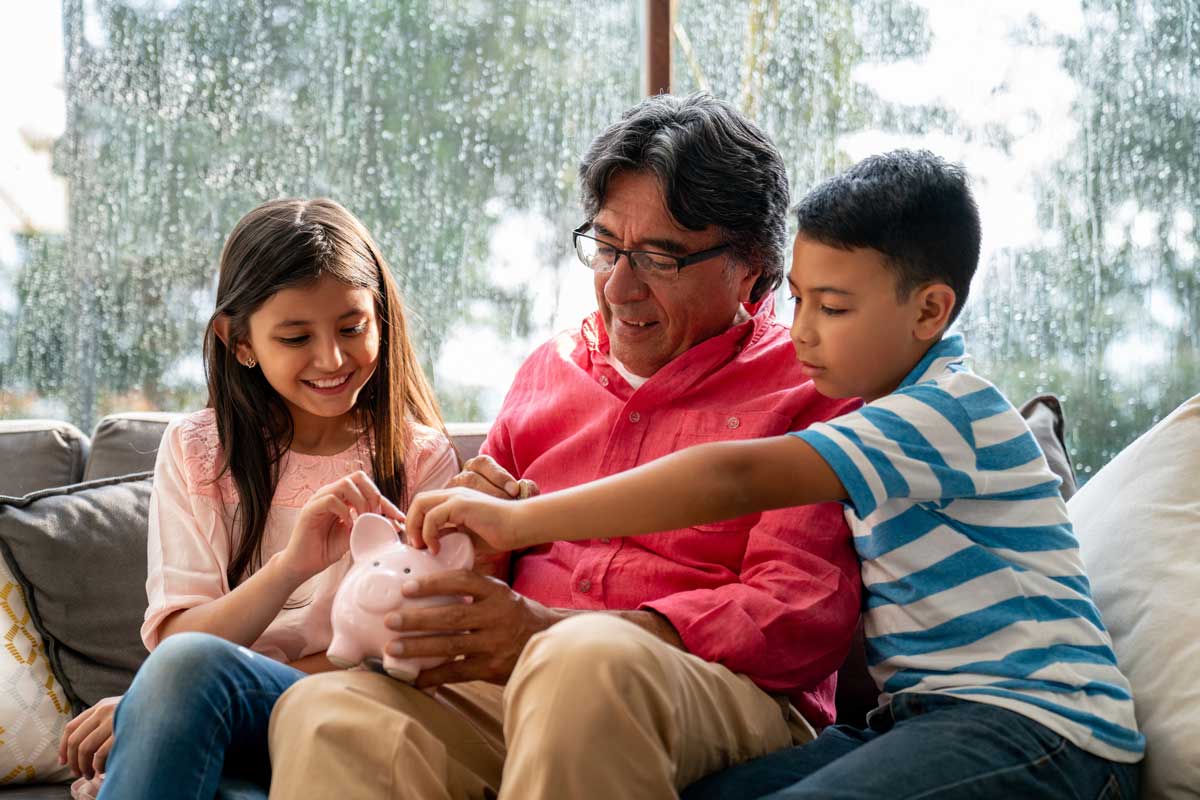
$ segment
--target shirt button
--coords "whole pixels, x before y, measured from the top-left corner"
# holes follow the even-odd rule
[[[639,412],[634,411],[629,414],[628,418],[630,422],[635,424],[639,422],[641,417]]]
[[[591,583],[589,579],[584,579],[579,582],[578,586],[579,592],[585,593],[589,592],[591,587]]]
[[[609,381],[608,377],[603,375],[599,377],[599,382],[601,386],[607,387],[609,385]]]
[[[737,429],[740,425],[740,421],[738,417],[730,417],[727,421],[727,427],[731,429]]]
[[[599,539],[599,542],[603,544],[608,544],[612,541],[611,540],[610,538],[605,537]]]

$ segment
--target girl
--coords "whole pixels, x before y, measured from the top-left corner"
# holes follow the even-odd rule
[[[166,793],[207,799],[238,784],[258,797],[269,778],[267,726],[275,699],[304,674],[333,668],[323,654],[331,638],[330,612],[333,595],[350,566],[347,537],[356,514],[376,511],[401,524],[401,506],[419,490],[442,487],[459,468],[435,399],[411,348],[398,289],[374,241],[360,221],[333,200],[268,201],[247,214],[230,234],[221,257],[216,305],[204,341],[209,407],[171,423],[158,453],[149,516],[148,607],[141,635],[151,654],[121,702],[103,701],[72,722],[64,736],[61,756],[87,778],[108,768],[99,797],[162,797]]]

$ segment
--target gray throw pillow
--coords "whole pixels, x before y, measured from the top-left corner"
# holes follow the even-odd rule
[[[104,697],[124,693],[147,653],[139,635],[147,601],[145,594],[148,512],[152,473],[138,474],[37,492],[21,498],[0,497],[0,552],[24,591],[34,626],[43,638],[51,666],[76,711]]]
[[[1032,398],[1019,409],[1044,453],[1050,469],[1063,480],[1059,488],[1064,500],[1068,500],[1075,494],[1077,487],[1076,479],[1065,443],[1063,413],[1060,401],[1052,393]]]

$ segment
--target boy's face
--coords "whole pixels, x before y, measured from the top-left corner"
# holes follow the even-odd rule
[[[920,359],[929,346],[927,292],[918,289],[903,301],[898,298],[895,275],[886,265],[883,253],[869,249],[842,250],[797,236],[788,283],[795,307],[790,336],[804,372],[813,380],[818,391],[831,398],[860,397],[869,402],[893,391]]]

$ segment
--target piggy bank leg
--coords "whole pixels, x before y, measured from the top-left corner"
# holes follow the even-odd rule
[[[419,662],[425,659],[406,659],[393,657],[385,653],[382,664],[385,672],[392,677],[411,684],[416,678],[421,668]]]
[[[331,663],[341,668],[348,668],[356,666],[362,662],[365,654],[362,649],[353,645],[346,637],[342,637],[335,634],[326,652],[327,657]]]

